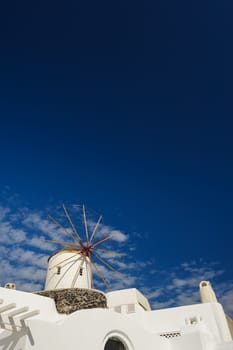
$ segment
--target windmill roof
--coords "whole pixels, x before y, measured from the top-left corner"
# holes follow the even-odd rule
[[[69,246],[65,247],[56,251],[52,254],[49,256],[48,261],[54,256],[63,252],[78,252],[76,253],[80,252],[80,249],[79,249],[74,246]]]

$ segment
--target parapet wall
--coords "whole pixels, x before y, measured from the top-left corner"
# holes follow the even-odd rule
[[[62,289],[50,290],[35,292],[35,294],[47,297],[54,299],[56,306],[58,313],[68,314],[72,313],[78,310],[84,309],[99,308],[107,308],[107,300],[104,294],[98,291],[90,289],[71,288],[67,289]]]

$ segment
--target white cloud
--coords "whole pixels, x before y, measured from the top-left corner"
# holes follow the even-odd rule
[[[0,242],[11,244],[24,241],[26,237],[26,232],[22,229],[17,228],[13,227],[11,223],[6,221],[1,221],[0,224],[0,233],[1,231],[0,238]]]
[[[27,239],[27,245],[33,248],[38,248],[43,251],[51,251],[56,250],[56,245],[52,243],[49,243],[45,241],[46,237],[42,236],[34,236],[32,237]]]
[[[148,298],[150,299],[154,299],[159,297],[163,294],[163,290],[160,288],[161,289],[149,290],[148,288],[144,288],[144,293],[146,293]]]
[[[5,218],[6,214],[8,214],[10,212],[10,208],[6,207],[4,207],[0,206],[0,221],[1,221]]]
[[[1,259],[0,280],[0,284],[3,285],[8,282],[15,282],[19,286],[24,286],[26,290],[33,289],[42,285],[45,278],[45,274],[47,265],[46,261],[47,257],[44,253],[40,253],[34,249],[36,240],[40,249],[43,244],[40,240],[40,245],[34,230],[29,229],[20,219],[22,219],[24,215],[28,215],[28,209],[19,208],[18,212],[14,212],[7,207],[0,206],[0,233],[1,231],[0,240],[1,244],[0,249]]]
[[[168,300],[166,301],[152,301],[151,304],[152,309],[161,309],[171,307],[173,306],[173,302],[172,300]]]
[[[199,283],[203,280],[208,280],[210,281],[218,299],[222,303],[226,313],[233,315],[233,281],[223,282],[219,282],[222,280],[224,272],[216,262],[208,263],[203,261],[197,262],[193,261],[191,262],[186,262],[175,268],[171,268],[166,271],[161,270],[156,272],[155,276],[157,279],[154,286],[144,288],[144,292],[150,300],[152,306],[157,309],[160,308],[187,305],[198,303],[200,303],[199,288]]]
[[[39,213],[30,213],[23,219],[22,224],[28,227],[37,231],[39,231],[52,238],[53,239],[58,239],[58,240],[64,237],[65,233],[56,225],[52,222],[50,221],[52,220],[42,218],[41,214]]]
[[[232,315],[233,315],[233,285],[231,285],[231,289],[224,292],[223,296],[220,298],[220,302],[221,301],[223,305],[225,305],[226,310],[227,314]]]
[[[95,238],[101,239],[100,238],[102,237],[110,234],[112,235],[111,240],[113,240],[121,243],[126,241],[127,239],[128,241],[129,236],[123,232],[119,230],[117,230],[110,226],[102,223],[100,223],[96,231]],[[96,222],[91,219],[88,219],[88,227],[90,227],[90,232],[92,232],[96,224]]]
[[[29,291],[27,292],[36,291],[41,291],[43,288],[43,284],[41,283],[34,282],[30,282],[16,281],[16,287],[18,290]]]
[[[20,272],[20,277],[24,280],[36,282],[45,280],[46,270],[41,268],[35,268],[35,266],[24,266],[24,267]]]
[[[111,231],[112,239],[113,240],[114,240],[118,242],[124,242],[128,239],[128,235],[127,235],[122,232],[118,230],[113,230]]]
[[[15,248],[14,250],[10,250],[8,257],[9,260],[18,264],[26,264],[32,266],[47,268],[47,265],[48,255],[37,253],[31,250],[28,250],[20,248]]]

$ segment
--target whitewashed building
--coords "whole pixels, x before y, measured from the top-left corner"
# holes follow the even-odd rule
[[[71,271],[63,281],[61,276],[68,268],[69,254],[80,254],[80,252],[70,249],[63,249],[52,256],[49,260],[45,291],[34,293],[28,293],[14,289],[14,285],[7,284],[4,288],[0,288],[0,349],[5,350],[144,350],[233,350],[233,321],[226,316],[222,306],[218,303],[210,284],[206,280],[200,283],[201,304],[157,310],[151,310],[148,300],[136,289],[119,290],[105,294],[90,287],[90,271],[87,258],[81,270],[73,265]],[[74,276],[78,270],[82,277],[79,283],[74,284]],[[51,264],[53,260],[53,268],[54,279],[51,274]],[[58,281],[62,279],[60,287]],[[79,259],[75,259],[79,265]]]

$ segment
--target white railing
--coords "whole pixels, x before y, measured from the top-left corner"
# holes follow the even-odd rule
[[[26,320],[30,318],[39,314],[41,312],[38,310],[29,310],[28,306],[17,308],[17,307],[16,303],[9,303],[4,305],[4,301],[0,298],[0,328],[3,329],[14,332],[26,327],[25,319]]]

